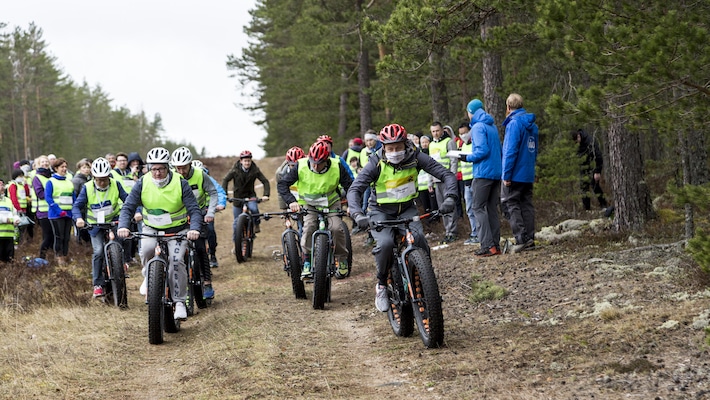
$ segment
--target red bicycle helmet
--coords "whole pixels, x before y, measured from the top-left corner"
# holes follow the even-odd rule
[[[286,152],[286,160],[289,162],[293,163],[306,156],[304,151],[299,147],[295,146],[291,148]]]
[[[319,164],[327,160],[330,156],[330,151],[326,142],[320,141],[316,141],[310,148],[308,156],[310,161],[315,164]]]
[[[398,124],[390,124],[383,127],[379,134],[379,140],[384,144],[403,142],[407,141],[407,133],[404,127]]]
[[[247,158],[252,158],[252,153],[249,151],[247,150],[245,150],[241,152],[239,156],[241,160],[242,159]]]
[[[327,135],[323,134],[325,135],[320,135],[317,140],[317,142],[327,142],[331,147],[333,144],[333,140],[331,136]]]

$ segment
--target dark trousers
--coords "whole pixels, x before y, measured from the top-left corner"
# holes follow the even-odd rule
[[[73,225],[72,219],[68,217],[61,217],[63,218],[49,219],[54,236],[54,247],[55,255],[62,257],[68,254],[69,245],[71,234],[71,228]]]
[[[600,182],[595,180],[592,173],[592,175],[588,177],[584,176],[580,184],[583,196],[582,199],[585,210],[591,210],[591,204],[590,189],[597,197],[597,199],[601,208],[606,208],[608,205],[601,187]]]
[[[0,262],[10,262],[14,257],[14,237],[2,237],[0,240]]]
[[[506,202],[501,206],[506,208],[506,214],[514,236],[518,244],[522,244],[534,238],[535,229],[534,214],[534,209],[532,200],[533,194],[533,183],[512,182],[510,186],[503,186],[501,197],[506,199]]]
[[[473,198],[472,200],[473,210],[477,224],[478,235],[482,249],[494,247],[499,247],[500,241],[500,219],[498,213],[498,207],[500,203],[501,181],[481,178],[474,178],[472,182]]]
[[[39,258],[46,259],[46,253],[48,249],[52,249],[54,245],[54,235],[52,227],[49,219],[45,217],[46,218],[38,218],[38,222],[41,228],[42,232],[42,241],[40,247]]]

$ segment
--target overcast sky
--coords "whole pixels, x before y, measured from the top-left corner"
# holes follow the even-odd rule
[[[198,2],[185,0],[123,0],[114,2],[91,0],[21,0],[3,2],[0,20],[8,24],[7,30],[18,26],[26,30],[31,21],[43,30],[43,37],[58,66],[79,85],[85,80],[92,88],[98,85],[112,98],[114,107],[125,106],[135,113],[143,109],[150,118],[157,113],[161,115],[166,136],[172,140],[190,142],[198,149],[205,147],[209,156],[233,156],[245,149],[251,150],[258,159],[265,154],[259,147],[266,133],[252,122],[258,118],[241,109],[239,105],[249,100],[242,97],[236,78],[230,78],[226,66],[227,54],[241,55],[241,49],[248,44],[243,28],[250,20],[249,10],[254,8],[256,0],[207,0]]]

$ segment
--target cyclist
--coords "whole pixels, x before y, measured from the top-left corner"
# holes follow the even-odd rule
[[[439,212],[448,213],[453,211],[458,200],[458,189],[455,175],[434,159],[418,150],[408,138],[405,128],[397,124],[384,126],[379,134],[379,139],[383,144],[383,149],[373,154],[348,191],[347,196],[351,215],[361,229],[367,229],[370,220],[380,221],[417,216],[418,210],[414,200],[418,197],[417,187],[418,170],[424,170],[441,181],[444,187],[444,199]],[[385,312],[390,308],[386,290],[388,267],[392,261],[393,249],[395,245],[392,228],[385,228],[380,231],[371,230],[377,245],[373,248],[377,269],[376,306],[379,311]],[[410,225],[414,233],[417,246],[429,253],[429,248],[425,238],[421,222],[417,221]],[[369,187],[373,188],[369,203],[370,210],[367,217],[360,207],[364,191]]]
[[[209,173],[208,168],[199,160],[193,160],[192,163],[193,168],[198,168],[203,170],[208,176],[217,190],[218,198],[218,202],[215,211],[223,211],[226,207],[226,193],[224,189]],[[216,256],[216,249],[218,244],[216,231],[214,225],[214,220],[208,224],[208,234],[207,239],[209,250],[209,264],[211,268],[217,268],[219,265]]]
[[[159,232],[172,233],[187,233],[188,240],[197,240],[200,235],[202,215],[194,195],[187,181],[176,175],[168,168],[171,153],[166,149],[159,146],[148,151],[146,161],[149,166],[149,174],[144,175],[134,186],[121,209],[117,234],[121,238],[127,238],[130,234],[130,224],[139,206],[143,206],[144,222],[143,233],[154,234]],[[184,303],[187,292],[187,270],[184,263],[185,241],[170,241],[168,245],[169,251],[169,272],[168,277],[175,304],[175,319],[187,320],[187,311]],[[146,237],[141,239],[141,258],[143,277],[147,275],[146,264],[154,255],[157,238]],[[145,277],[139,292],[143,295],[147,294],[147,278]]]
[[[336,158],[346,169],[351,178],[354,179],[354,175],[349,166],[349,164],[346,159],[343,158],[335,153],[332,148],[333,144],[333,140],[331,136],[323,134],[325,135],[320,135],[317,139],[317,141],[321,141],[327,144],[329,153],[331,158]]]
[[[111,177],[111,169],[109,161],[105,158],[99,157],[91,163],[91,173],[93,180],[86,182],[82,187],[76,200],[73,205],[72,214],[77,228],[82,228],[87,224],[96,224],[107,223],[118,220],[121,206],[128,196],[122,185]],[[100,228],[94,227],[89,232],[93,249],[92,264],[93,298],[99,297],[104,295],[103,287],[105,283],[105,278],[103,266],[105,238]],[[81,216],[86,214],[86,220]]]
[[[308,157],[298,160],[297,167],[293,169],[277,183],[277,188],[279,194],[292,212],[298,212],[302,207],[313,210],[327,208],[331,210],[340,210],[340,197],[337,192],[339,184],[346,190],[350,187],[352,181],[346,167],[341,164],[338,159],[330,157],[330,150],[328,145],[322,141],[318,141],[310,147]],[[340,216],[333,215],[328,217],[328,223],[335,245],[335,255],[338,260],[339,267],[335,276],[340,279],[347,277],[348,269],[347,261],[348,251],[345,244],[345,233],[342,229],[343,225]],[[309,253],[312,246],[312,233],[318,228],[318,216],[314,213],[308,213],[304,217],[301,243],[305,259],[302,271],[302,279],[306,280],[312,277]],[[290,187],[298,181],[298,200],[290,191]]]
[[[256,197],[256,193],[254,189],[254,184],[257,179],[263,184],[263,194],[262,201],[268,201],[270,194],[270,183],[257,166],[252,159],[253,155],[250,151],[245,150],[240,153],[240,159],[227,174],[224,178],[221,186],[227,191],[229,182],[232,181],[233,185],[233,197],[238,198],[252,198]],[[242,207],[235,204],[233,207],[233,235],[232,240],[234,243],[237,219],[242,211]],[[256,201],[248,201],[247,206],[252,214],[259,214],[258,204]],[[255,221],[254,232],[259,234],[260,230],[260,219],[256,217]]]
[[[205,239],[208,234],[208,229],[207,224],[213,222],[216,209],[218,202],[218,195],[217,190],[210,179],[207,173],[202,170],[192,167],[192,154],[189,148],[182,146],[174,151],[171,158],[171,164],[182,177],[187,180],[200,208],[203,217],[199,220],[203,221],[200,238],[196,240],[195,245],[199,262],[200,262],[204,287],[203,297],[209,299],[214,298],[214,291],[212,287],[210,263],[206,247]]]
[[[301,158],[305,158],[306,156],[305,152],[298,146],[294,146],[287,151],[284,162],[276,169],[275,178],[277,184],[293,169],[297,168],[298,162]],[[285,211],[289,208],[288,204],[284,201],[282,196],[278,196],[278,200],[280,209]],[[298,198],[298,194],[297,181],[289,189],[296,199]],[[297,222],[299,233],[302,233],[302,226],[303,228],[302,218],[298,218]]]

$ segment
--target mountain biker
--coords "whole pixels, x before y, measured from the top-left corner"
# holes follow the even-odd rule
[[[218,196],[218,204],[214,211],[220,211],[226,209],[226,193],[224,189],[209,173],[208,168],[199,160],[193,160],[192,163],[193,168],[198,168],[203,170],[208,176],[217,190]],[[208,234],[207,239],[209,250],[209,264],[211,268],[217,268],[219,265],[216,256],[216,249],[218,245],[216,231],[214,225],[214,221],[208,223]]]
[[[292,170],[297,168],[298,160],[307,157],[304,151],[299,146],[292,146],[286,153],[284,162],[278,167],[275,173],[275,179],[277,184]],[[288,204],[284,201],[282,196],[278,196],[279,206],[280,209],[285,211],[289,208]],[[289,189],[296,199],[298,197],[297,181]],[[302,218],[298,217],[297,224],[299,233],[302,233],[302,226],[303,228]]]
[[[408,138],[405,128],[397,124],[391,124],[382,128],[379,134],[379,139],[383,144],[383,148],[372,155],[349,189],[347,196],[351,216],[361,229],[366,229],[371,221],[380,221],[414,217],[419,213],[415,201],[418,195],[417,186],[417,177],[421,168],[441,181],[444,187],[444,199],[439,210],[442,213],[449,213],[453,211],[458,200],[458,189],[455,175],[434,159],[418,150]],[[377,244],[372,251],[377,265],[376,306],[379,311],[386,312],[390,308],[386,290],[388,267],[392,262],[394,243],[393,228],[385,228],[380,231],[370,230]],[[423,249],[429,254],[429,249],[420,220],[409,225],[414,233],[416,246]],[[372,188],[369,204],[370,211],[366,217],[360,206],[363,194],[368,187]]]
[[[87,224],[96,224],[107,223],[118,220],[122,203],[126,200],[128,195],[121,184],[111,177],[111,170],[109,161],[104,158],[100,157],[91,163],[91,173],[93,180],[88,182],[83,185],[76,200],[73,205],[72,214],[77,228],[82,228]],[[105,237],[99,227],[93,227],[89,232],[93,249],[92,264],[93,298],[99,297],[104,295],[103,287],[105,283],[105,277],[103,268]],[[81,215],[86,214],[86,221]]]
[[[197,240],[200,235],[202,214],[188,182],[172,172],[168,167],[170,160],[170,151],[161,147],[155,147],[148,152],[146,161],[149,166],[149,174],[144,175],[134,186],[121,209],[117,234],[121,238],[127,238],[130,234],[130,222],[134,218],[136,210],[139,206],[143,207],[144,222],[143,233],[155,234],[159,232],[172,233],[187,233],[187,240]],[[185,241],[169,241],[168,246],[170,256],[168,257],[169,269],[168,277],[175,305],[175,319],[187,320],[187,311],[184,303],[187,292],[187,270],[183,260],[187,245]],[[140,289],[142,296],[147,293],[147,274],[146,267],[149,260],[154,256],[157,238],[145,237],[141,239],[141,262],[143,266],[142,272],[145,277]]]
[[[222,186],[226,192],[230,181],[233,183],[233,197],[238,198],[256,198],[256,193],[254,189],[254,184],[257,179],[263,184],[263,192],[262,201],[268,201],[270,194],[270,185],[269,180],[265,177],[256,164],[252,160],[253,155],[250,151],[245,150],[240,153],[240,160],[232,168],[223,179]],[[232,241],[235,241],[235,236],[237,220],[242,211],[242,206],[233,202],[233,234]],[[257,200],[247,202],[248,208],[252,214],[258,214],[259,212]],[[255,218],[254,233],[260,233],[260,218]]]
[[[348,173],[348,167],[344,166],[335,158],[330,157],[330,150],[328,145],[322,141],[317,141],[310,148],[308,157],[298,160],[297,167],[293,169],[278,182],[277,187],[279,194],[292,212],[298,212],[302,207],[308,210],[321,210],[326,208],[330,210],[340,210],[340,197],[337,192],[339,184],[347,191],[353,181]],[[346,276],[349,270],[347,263],[348,253],[341,217],[336,215],[328,215],[328,226],[335,244],[335,255],[338,260],[339,267],[336,273],[336,278],[342,279]],[[309,254],[312,247],[312,234],[318,227],[318,217],[316,213],[309,213],[304,216],[301,243],[305,259],[302,271],[302,279],[306,280],[312,278],[311,265]],[[290,187],[298,181],[298,199],[291,193]]]
[[[211,270],[205,240],[208,234],[208,224],[214,221],[214,217],[218,203],[218,193],[208,174],[201,169],[192,167],[192,154],[188,147],[181,146],[172,153],[171,164],[182,177],[187,180],[201,210],[203,223],[200,238],[196,240],[195,245],[198,258],[200,261],[204,288],[203,297],[209,299],[214,298],[214,291],[212,287],[212,281]]]

